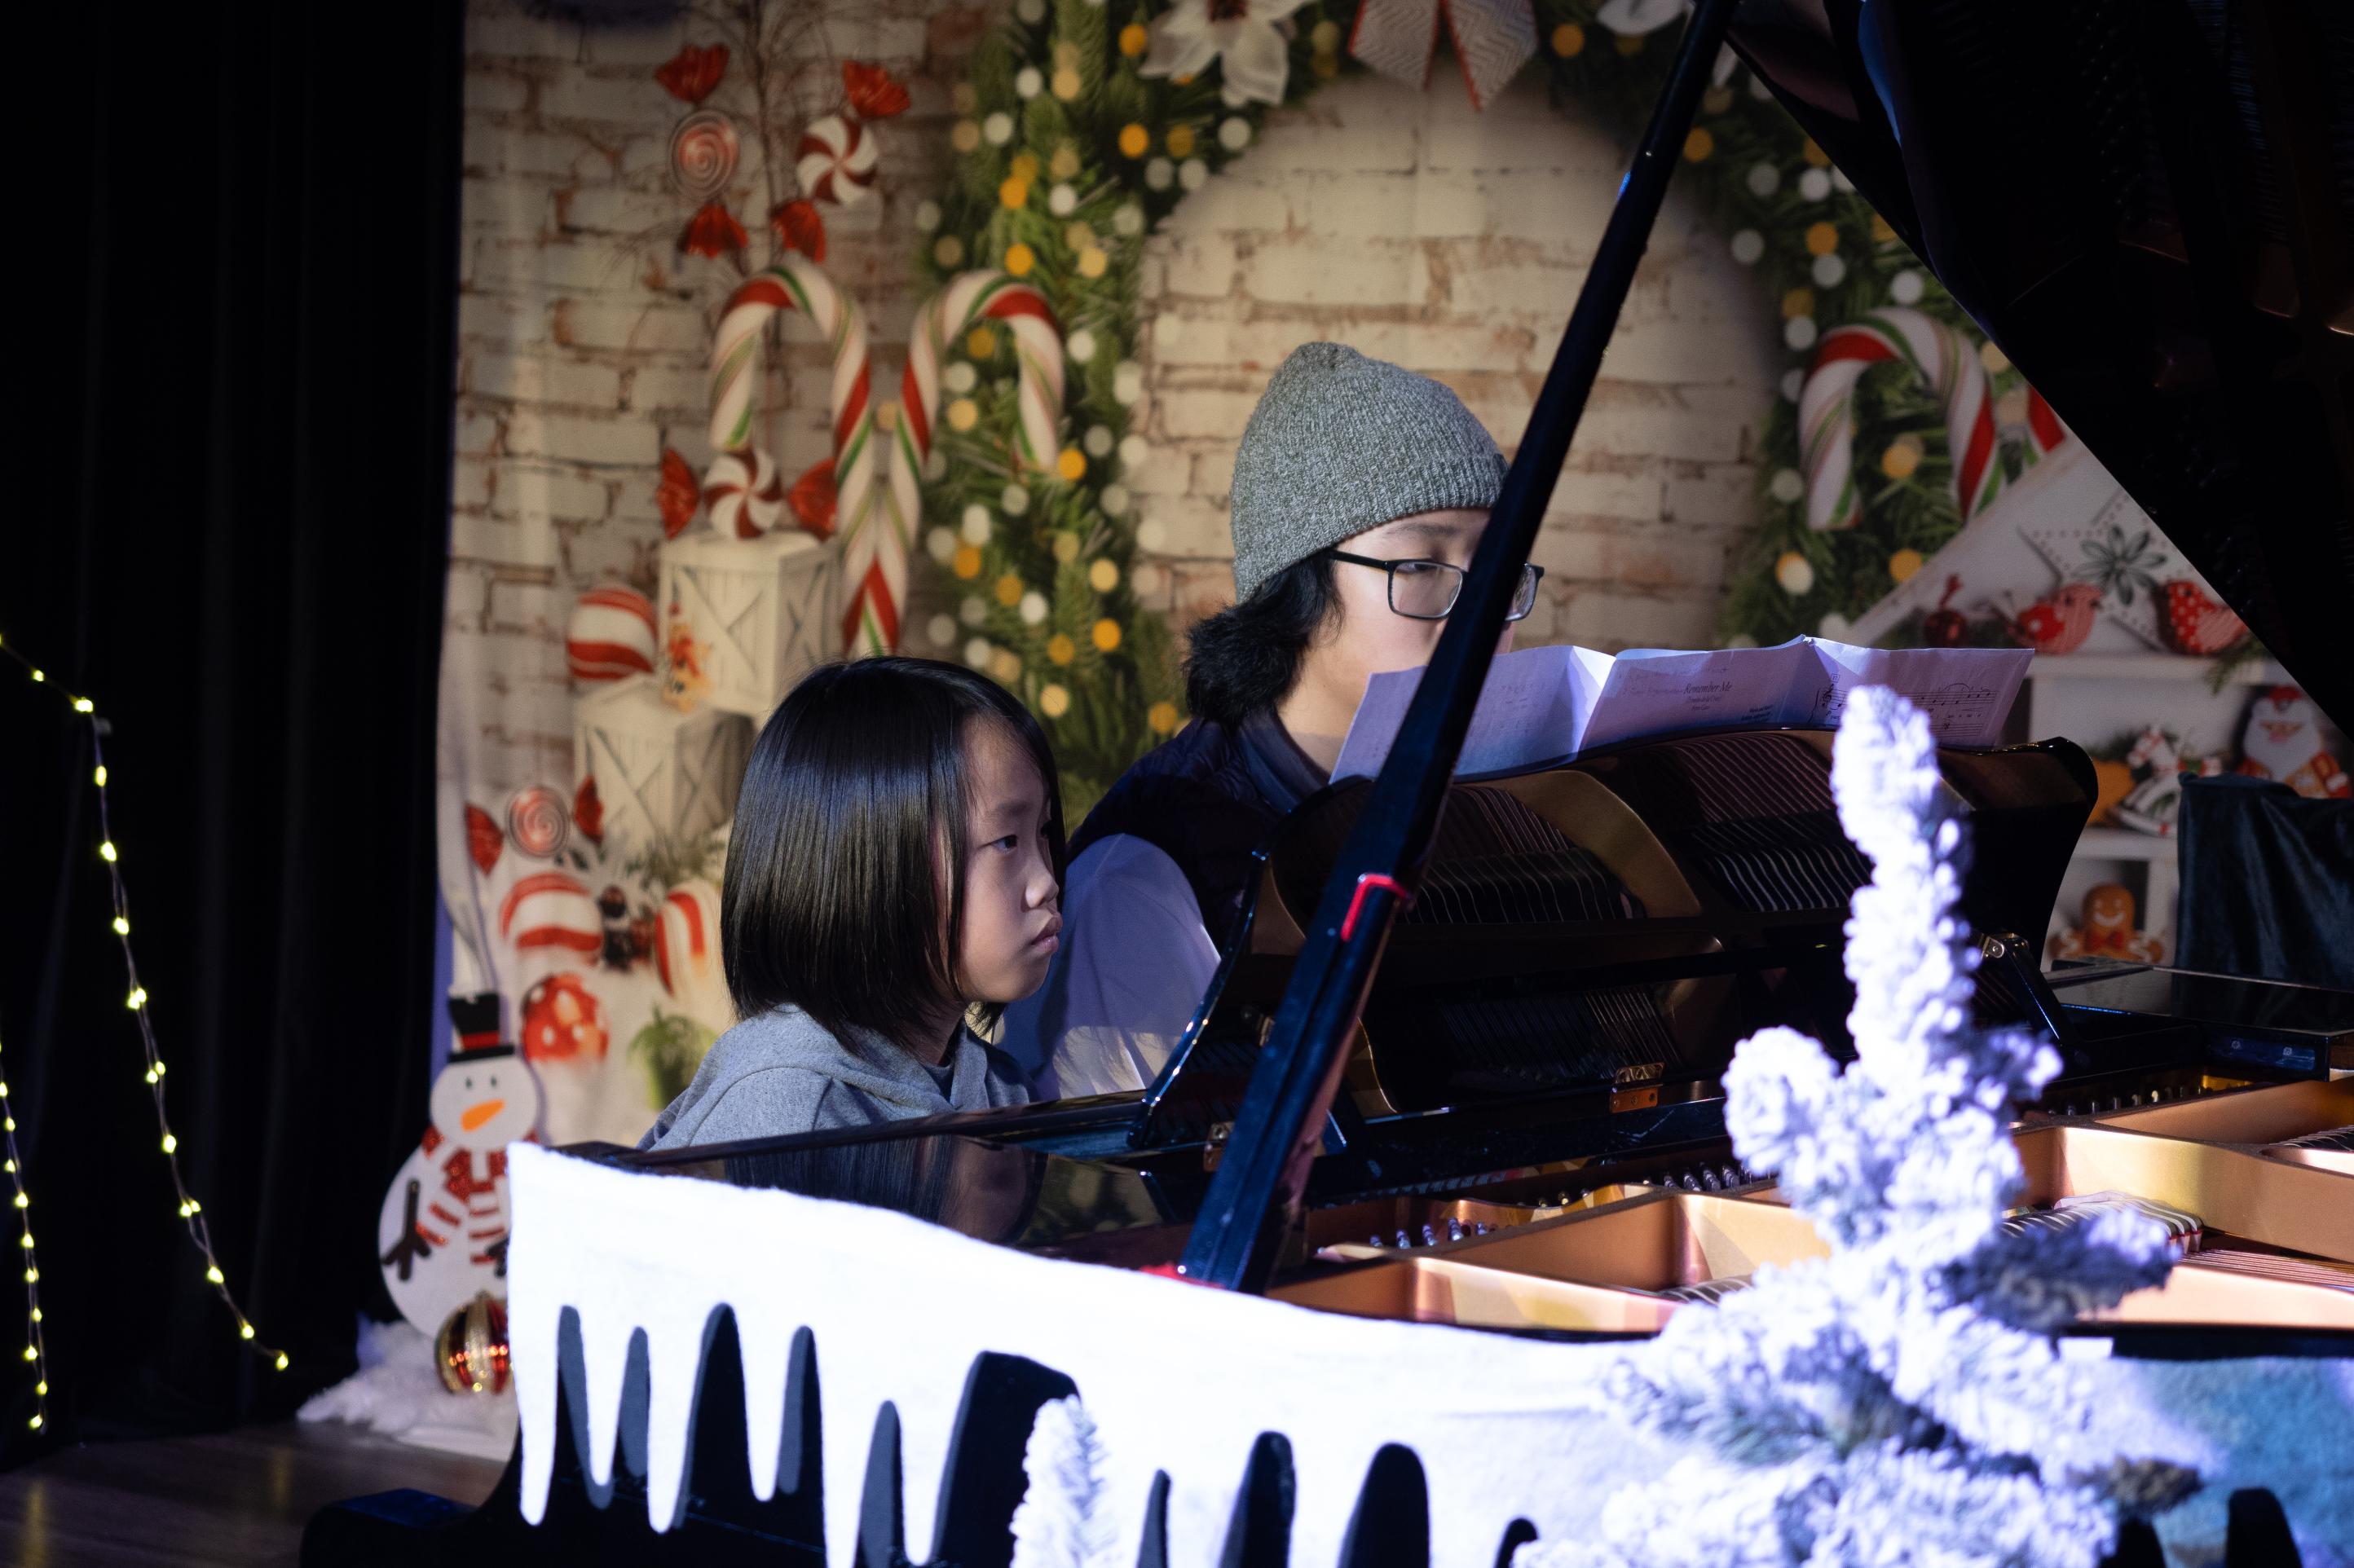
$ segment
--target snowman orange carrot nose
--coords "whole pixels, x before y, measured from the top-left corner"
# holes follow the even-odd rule
[[[480,1102],[466,1108],[461,1114],[460,1119],[462,1130],[472,1132],[499,1114],[504,1107],[504,1098],[495,1098]]]

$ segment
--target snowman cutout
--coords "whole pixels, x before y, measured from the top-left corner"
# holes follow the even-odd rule
[[[387,1291],[405,1319],[429,1336],[482,1291],[504,1298],[508,1227],[505,1145],[533,1137],[542,1109],[537,1078],[511,1044],[501,1043],[497,994],[450,999],[459,1043],[433,1084],[429,1101],[430,1126],[394,1177],[380,1212],[377,1251]]]

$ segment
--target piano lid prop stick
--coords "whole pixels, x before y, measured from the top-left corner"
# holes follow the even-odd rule
[[[1618,196],[1560,345],[1458,599],[1368,800],[1328,881],[1180,1266],[1186,1279],[1229,1288],[1263,1290],[1299,1204],[1309,1165],[1318,1150],[1352,1036],[1394,913],[1417,885],[1453,769],[1515,589],[1737,0],[1699,0],[1691,13],[1666,85]]]

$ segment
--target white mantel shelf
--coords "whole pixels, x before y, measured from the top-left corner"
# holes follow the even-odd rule
[[[2174,836],[2150,834],[2122,828],[2093,827],[2084,830],[2075,851],[2076,857],[2114,861],[2173,862],[2178,840]]]
[[[2208,682],[2212,659],[2156,652],[2040,655],[2030,663],[2031,680],[2186,681]],[[2287,674],[2276,662],[2266,659],[2249,662],[2233,670],[2226,683],[2234,685],[2274,685],[2290,683]]]

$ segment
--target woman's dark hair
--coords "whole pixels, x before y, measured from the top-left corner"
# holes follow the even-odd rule
[[[879,657],[822,667],[802,680],[771,715],[754,746],[737,804],[723,885],[721,946],[726,980],[739,1016],[749,1018],[788,1003],[797,1005],[854,1051],[853,1025],[903,1043],[915,1039],[955,986],[954,958],[962,923],[968,779],[966,740],[975,724],[1001,724],[1029,753],[1045,785],[1048,853],[1058,882],[1064,871],[1065,840],[1058,781],[1049,743],[1029,710],[996,683],[952,664],[914,658]]]
[[[1279,705],[1297,682],[1302,657],[1338,609],[1331,559],[1320,553],[1292,564],[1264,583],[1256,594],[1196,623],[1190,633],[1185,672],[1188,706],[1193,714],[1229,726]]]

